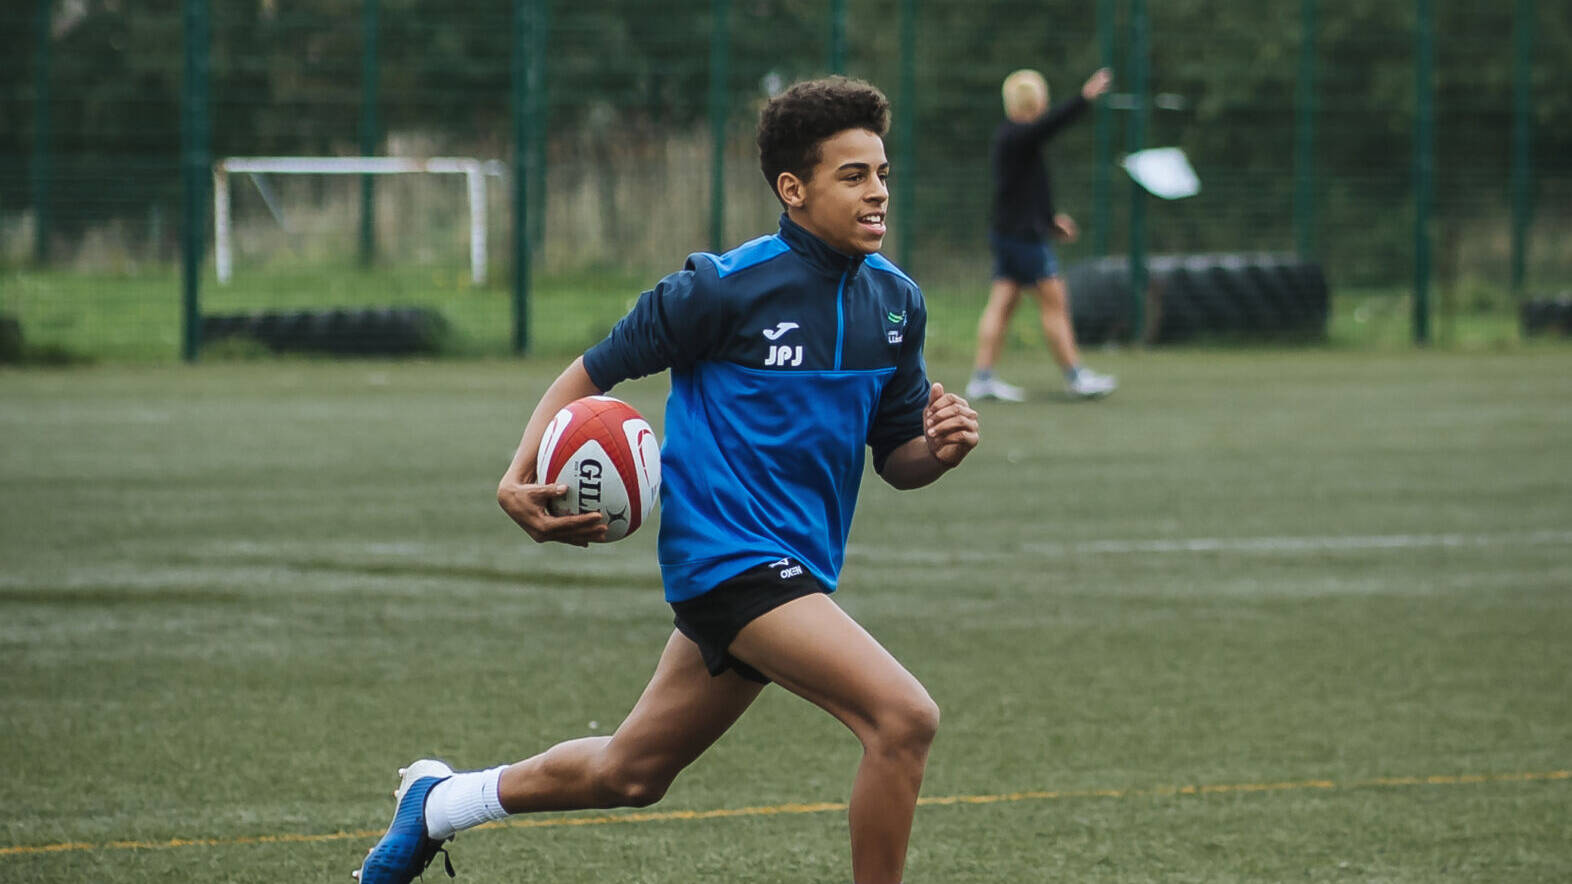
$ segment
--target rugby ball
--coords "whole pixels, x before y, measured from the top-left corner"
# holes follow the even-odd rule
[[[611,396],[593,396],[579,399],[560,410],[545,428],[537,459],[537,482],[566,485],[568,493],[549,502],[548,509],[557,516],[601,512],[607,526],[605,542],[620,540],[636,531],[650,514],[660,493],[660,446],[651,427],[633,407]]]

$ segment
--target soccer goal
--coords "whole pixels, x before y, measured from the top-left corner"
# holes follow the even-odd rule
[[[413,174],[464,175],[469,219],[469,244],[471,279],[474,284],[484,284],[487,274],[487,232],[486,177],[505,177],[507,167],[499,161],[460,157],[438,157],[423,159],[388,157],[228,157],[215,162],[213,173],[213,189],[215,228],[214,242],[217,277],[220,283],[229,283],[233,274],[233,230],[229,176],[233,173],[251,175],[276,218],[283,224],[281,212],[273,203],[260,176],[267,174],[284,175],[406,175]]]

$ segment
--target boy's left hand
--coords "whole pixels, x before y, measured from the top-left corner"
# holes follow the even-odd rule
[[[1062,241],[1069,243],[1077,241],[1079,234],[1079,227],[1069,214],[1060,213],[1055,215],[1053,220],[1055,236]]]
[[[964,398],[944,391],[942,384],[936,382],[931,385],[929,400],[924,412],[924,438],[933,457],[948,468],[956,467],[979,443],[980,439],[977,413]]]

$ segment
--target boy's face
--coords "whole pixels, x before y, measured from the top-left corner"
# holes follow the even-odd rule
[[[886,180],[890,170],[881,136],[864,129],[847,129],[825,140],[820,146],[820,159],[806,182],[789,173],[783,173],[778,183],[780,194],[792,219],[841,253],[849,255],[870,254],[879,250],[886,232],[886,211],[889,194]]]

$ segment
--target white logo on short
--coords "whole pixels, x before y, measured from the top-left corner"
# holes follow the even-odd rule
[[[778,339],[787,332],[800,327],[798,323],[789,321],[784,321],[777,324],[774,329],[766,329],[761,332],[768,340],[773,341]]]
[[[887,342],[890,344],[900,344],[903,340],[903,334],[901,330],[897,329],[889,329],[887,332]]]
[[[770,567],[779,569],[779,577],[782,579],[788,579],[795,576],[801,576],[804,572],[804,568],[800,565],[793,565],[789,558],[784,558],[770,564]]]

